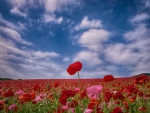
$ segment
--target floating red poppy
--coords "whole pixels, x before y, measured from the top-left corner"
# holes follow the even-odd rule
[[[78,61],[70,65],[69,66],[67,69],[67,71],[70,75],[74,75],[76,72],[80,71],[82,67],[82,63]]]
[[[105,75],[103,79],[105,82],[112,81],[114,80],[114,77],[111,75],[107,75],[106,76]]]

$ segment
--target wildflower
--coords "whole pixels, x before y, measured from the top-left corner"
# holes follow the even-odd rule
[[[148,82],[148,79],[146,75],[142,75],[138,77],[137,76],[134,82],[136,84],[142,84],[146,82],[147,80]]]
[[[146,107],[139,107],[139,111],[146,111]]]
[[[111,113],[123,113],[122,109],[118,107],[115,107]]]
[[[86,109],[85,108],[84,113],[92,113],[93,110],[91,109]]]
[[[61,84],[59,82],[55,82],[54,85],[54,87],[57,87]]]
[[[108,102],[109,102],[113,95],[111,94],[113,93],[107,92],[104,93],[105,97],[105,101]]]
[[[33,88],[34,91],[40,90],[41,87],[38,85],[34,85]]]
[[[94,108],[98,108],[99,102],[99,101],[95,99],[91,99],[91,100],[88,104],[88,108],[94,110]]]
[[[81,70],[82,66],[82,63],[78,61],[72,64],[67,68],[67,72],[71,75],[73,75],[77,72]]]
[[[14,95],[14,93],[11,89],[7,91],[2,94],[4,97],[10,97]]]
[[[16,104],[13,104],[9,106],[9,110],[12,111],[17,111],[17,107]]]
[[[100,93],[103,88],[101,85],[94,85],[96,86],[91,86],[86,89],[88,94],[88,97],[95,99],[98,98]]]
[[[112,81],[114,80],[114,77],[111,75],[107,75],[106,76],[105,75],[103,79],[105,82]]]
[[[116,99],[124,100],[126,98],[121,94],[122,93],[118,91],[113,97],[116,101]]]
[[[85,89],[84,92],[83,90],[80,94],[81,99],[84,99],[82,98],[86,97],[87,93]]]
[[[25,93],[19,96],[19,100],[21,100],[23,102],[27,102],[33,100],[35,97],[35,93]]]
[[[20,95],[24,93],[21,89],[15,92],[17,93],[14,94]]]
[[[3,110],[4,109],[4,105],[6,103],[2,100],[0,100],[0,110]]]

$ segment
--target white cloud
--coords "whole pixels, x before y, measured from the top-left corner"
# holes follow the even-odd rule
[[[136,27],[133,31],[126,32],[124,35],[125,40],[130,41],[137,41],[145,39],[149,37],[150,36],[149,33],[149,29],[146,28],[146,24],[140,24],[137,26]]]
[[[15,30],[19,31],[23,30],[27,30],[26,25],[20,22],[18,22],[18,25],[16,25],[13,23],[6,20],[0,15],[0,24],[6,27],[9,27]]]
[[[86,66],[91,66],[89,67],[99,65],[103,63],[99,56],[100,55],[96,52],[89,51],[85,50],[78,52],[74,57],[73,61],[79,61],[87,63],[86,64]]]
[[[139,60],[141,59],[137,56],[137,53],[134,53],[132,49],[128,48],[128,46],[124,44],[120,43],[115,43],[117,44],[113,44],[107,45],[104,51],[105,58],[106,60],[115,64],[129,65],[134,64]],[[133,58],[135,59],[130,59]]]
[[[46,23],[48,22],[52,22],[55,21],[55,16],[49,15],[45,15],[47,14],[43,15],[43,18]]]
[[[33,5],[34,1],[32,0],[9,0],[7,1],[10,5],[11,3],[12,9],[10,11],[11,13],[19,16],[27,17],[27,12],[28,8],[25,7],[32,5],[33,8],[34,3]]]
[[[91,29],[83,33],[79,40],[78,39],[78,43],[82,46],[87,48],[91,50],[98,51],[99,51],[102,46],[101,44],[106,41],[108,41],[108,39],[110,35],[110,33],[109,32],[102,29]]]
[[[46,12],[53,13],[57,10],[60,11],[63,9],[60,7],[65,6],[66,6],[70,4],[75,4],[75,1],[73,0],[60,0],[62,1],[58,0],[45,0],[43,1]]]
[[[146,20],[150,19],[150,15],[146,13],[140,13],[142,14],[138,14],[129,20],[133,23],[138,22],[142,22]]]
[[[62,69],[62,66],[54,61],[51,60],[53,59],[58,58],[59,54],[54,52],[49,52],[37,51],[26,49],[20,49],[10,40],[6,40],[4,37],[0,36],[0,63],[3,65],[0,65],[0,71],[1,77],[20,78],[51,78],[55,77],[56,74],[61,73]]]
[[[63,21],[63,17],[59,17],[57,20],[58,25],[59,24]]]
[[[10,0],[7,2],[11,4],[15,7],[20,8],[24,7],[29,4],[33,4],[33,0]]]
[[[141,73],[146,72],[150,72],[150,55],[149,57],[150,49],[150,36],[148,32],[150,31],[149,28],[147,28],[145,24],[138,24],[134,30],[126,32],[124,35],[124,39],[128,41],[127,42],[126,44],[122,43],[108,44],[110,45],[105,46],[104,52],[105,60],[114,64],[125,66],[124,68],[131,72],[132,75]]]
[[[66,57],[62,60],[65,62],[71,61],[70,60],[70,58],[68,57]]]
[[[6,33],[4,34],[8,36],[17,42],[27,45],[32,45],[32,43],[28,42],[23,39],[22,38],[20,34],[16,31],[9,28],[0,26],[0,32]]]
[[[20,11],[15,7],[9,11],[13,14],[14,14],[25,17],[27,17],[27,14]]]
[[[91,21],[89,21],[87,16],[85,16],[81,23],[75,27],[75,30],[85,29],[96,28],[102,28],[101,20],[94,20],[94,19]]]
[[[56,18],[55,15],[52,15],[44,14],[43,17],[44,22],[48,23],[49,22],[58,23],[56,24],[61,24],[62,20],[63,22],[63,17]]]
[[[52,57],[56,57],[60,55],[54,52],[44,52],[38,51],[34,51],[30,53],[34,56],[32,57],[35,57],[38,59],[39,58]]]
[[[144,0],[145,4],[145,8],[150,8],[150,0]]]

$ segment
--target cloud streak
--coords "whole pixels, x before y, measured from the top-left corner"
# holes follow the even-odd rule
[[[91,21],[89,21],[87,16],[85,16],[83,20],[82,20],[80,24],[75,27],[75,30],[86,29],[98,28],[102,28],[102,25],[101,20],[94,20],[94,19]]]

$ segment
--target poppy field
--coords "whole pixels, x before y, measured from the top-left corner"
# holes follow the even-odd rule
[[[78,79],[43,79],[21,80],[0,81],[0,113],[150,113],[150,77],[146,76],[147,75],[142,75],[135,77],[120,78],[116,78],[112,75],[106,75],[100,79],[81,79],[83,75],[79,75],[82,68],[82,63],[76,62],[68,66],[67,71],[69,75],[67,76],[75,76],[78,74]]]

